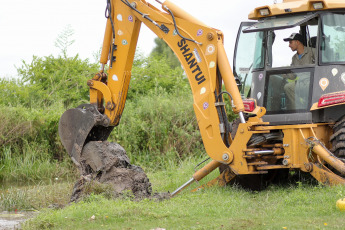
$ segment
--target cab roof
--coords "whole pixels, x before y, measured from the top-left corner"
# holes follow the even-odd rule
[[[323,10],[338,9],[345,9],[345,0],[283,0],[284,2],[271,5],[268,5],[255,8],[249,15],[248,18],[253,20],[257,20],[261,18],[269,17],[279,15],[285,15],[303,12],[310,12]],[[267,15],[261,15],[260,10],[264,9],[268,9],[269,10]],[[314,4],[322,2],[322,8],[315,9]],[[317,5],[320,7],[320,4]]]

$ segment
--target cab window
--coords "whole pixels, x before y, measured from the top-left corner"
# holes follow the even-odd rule
[[[325,14],[322,18],[322,29],[321,48],[320,53],[321,51],[321,63],[338,63],[345,62],[345,14]]]
[[[272,44],[269,44],[268,47],[272,47],[270,52],[268,48],[269,56],[272,60],[268,59],[268,67],[274,68],[281,67],[287,67],[291,65],[293,55],[295,55],[296,51],[292,51],[289,46],[289,42],[286,42],[282,39],[289,37],[293,33],[299,33],[303,36],[305,40],[303,46],[312,48],[315,59],[317,55],[316,46],[318,30],[317,18],[313,18],[312,20],[304,24],[297,27],[281,30],[272,31],[274,39],[272,39]]]
[[[235,52],[234,65],[234,73],[240,82],[241,83],[240,94],[245,98],[249,96],[252,79],[252,69],[259,69],[264,68],[264,64],[265,50],[263,45],[264,43],[264,32],[243,33],[242,30],[249,26],[242,26],[241,24],[240,33],[238,37],[237,44]]]

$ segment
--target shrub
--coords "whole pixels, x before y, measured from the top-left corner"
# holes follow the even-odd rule
[[[133,159],[142,163],[158,163],[164,159],[170,158],[175,163],[181,159],[191,155],[200,153],[203,149],[201,138],[198,128],[197,123],[192,104],[192,95],[182,94],[169,94],[162,89],[157,93],[150,93],[149,95],[139,98],[135,101],[128,101],[126,105],[120,125],[113,132],[111,138],[123,146],[126,150],[128,155]]]
[[[57,101],[62,101],[66,107],[75,106],[88,100],[88,88],[86,84],[87,80],[93,76],[98,70],[98,64],[90,64],[88,60],[81,60],[78,56],[65,58],[60,56],[56,58],[51,55],[42,58],[34,56],[32,62],[28,64],[24,60],[22,67],[18,68],[19,80],[2,80],[0,83],[0,89],[7,89],[0,92],[1,99],[0,103],[6,105],[12,105],[16,106],[20,104],[25,107],[35,108],[40,107],[51,106]],[[6,96],[10,92],[13,98],[7,101]]]
[[[128,100],[135,100],[141,96],[146,95],[151,92],[157,91],[159,88],[164,89],[164,91],[168,93],[183,92],[190,92],[190,87],[187,80],[181,67],[172,68],[168,63],[167,59],[163,57],[155,56],[145,57],[139,54],[135,58],[132,71],[132,76],[128,93]]]
[[[53,175],[61,175],[63,170],[70,167],[68,164],[61,164],[61,171],[55,164],[57,159],[64,163],[63,158],[69,159],[59,139],[58,134],[58,122],[64,107],[56,103],[57,108],[33,109],[22,107],[8,107],[0,106],[0,117],[2,121],[0,128],[0,141],[1,145],[0,152],[0,180],[7,180],[10,178],[20,180],[49,178]]]

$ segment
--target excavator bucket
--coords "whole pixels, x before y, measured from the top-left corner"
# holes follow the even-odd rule
[[[113,128],[112,126],[109,126],[109,119],[105,116],[98,112],[98,110],[93,105],[87,104],[77,106],[79,107],[65,111],[61,117],[59,123],[59,135],[62,143],[74,163],[79,163],[82,149],[85,144],[90,141],[104,141],[107,139]]]

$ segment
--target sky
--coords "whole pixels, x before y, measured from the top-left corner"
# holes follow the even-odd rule
[[[56,56],[61,53],[60,49],[55,46],[55,42],[58,37],[67,27],[71,28],[74,32],[72,39],[76,41],[68,48],[68,55],[73,56],[79,54],[80,58],[84,59],[88,58],[90,61],[95,62],[95,55],[100,49],[102,45],[106,21],[104,14],[107,0],[0,0],[0,77],[10,78],[17,76],[17,68],[22,66],[22,62],[31,63],[33,55],[41,57],[52,55]],[[170,0],[209,26],[223,31],[225,39],[224,43],[228,58],[231,62],[238,29],[241,21],[248,21],[248,14],[255,8],[260,6],[273,4],[274,0]],[[154,46],[154,41],[155,35],[143,25],[140,32],[137,51],[138,50],[148,55]],[[161,9],[154,0],[147,0],[147,2],[154,4],[157,8]]]

